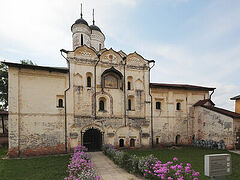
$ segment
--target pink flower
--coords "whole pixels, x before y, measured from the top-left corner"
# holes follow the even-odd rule
[[[189,163],[185,164],[190,167],[191,167],[191,164]]]
[[[168,180],[173,180],[173,178],[172,177],[168,177]]]
[[[178,159],[179,158],[175,157],[174,156],[173,161],[178,161]]]

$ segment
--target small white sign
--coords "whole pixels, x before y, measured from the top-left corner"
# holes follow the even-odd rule
[[[212,154],[210,155],[205,155],[205,160],[204,158],[205,167],[204,165],[205,171],[205,176],[211,176],[209,177],[216,176],[221,176],[230,175],[232,170],[231,159],[231,155],[229,154]]]

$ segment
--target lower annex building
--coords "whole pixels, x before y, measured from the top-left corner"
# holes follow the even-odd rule
[[[229,149],[235,147],[236,132],[240,132],[240,114],[217,108],[210,99],[215,88],[190,85],[154,83],[150,83],[150,72],[155,63],[155,60],[148,60],[135,52],[129,54],[104,47],[105,36],[93,20],[93,25],[89,25],[82,17],[74,22],[71,28],[73,41],[73,50],[69,51],[62,49],[61,53],[69,68],[48,67],[33,65],[27,65],[8,62],[3,62],[8,66],[9,74],[9,122],[8,126],[9,134],[9,157],[64,153],[68,152],[76,146],[80,144],[87,146],[91,150],[101,149],[102,144],[110,143],[117,147],[146,147],[154,145],[179,144],[191,144],[192,139],[223,140]]]

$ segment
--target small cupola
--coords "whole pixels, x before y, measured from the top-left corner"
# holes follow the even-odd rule
[[[86,20],[83,19],[82,8],[82,3],[81,5],[81,11],[80,18],[76,20],[74,24],[72,25],[71,30],[73,34],[72,33],[73,43],[73,49],[74,51],[77,47],[85,45],[89,47],[90,47],[91,35],[91,30]]]

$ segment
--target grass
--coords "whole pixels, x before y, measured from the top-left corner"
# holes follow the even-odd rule
[[[33,180],[31,179],[38,180],[54,180],[65,179],[63,178],[67,176],[67,166],[69,163],[70,155],[48,156],[37,157],[33,158],[19,159],[2,159],[7,153],[7,148],[0,148],[0,179],[3,180]]]
[[[204,175],[204,155],[211,154],[227,153],[231,154],[232,160],[232,174],[231,176],[227,176],[227,179],[232,180],[239,180],[240,178],[240,155],[226,151],[220,150],[216,150],[204,149],[192,147],[183,147],[179,149],[161,149],[141,150],[133,150],[127,151],[127,153],[132,154],[134,154],[138,156],[145,156],[151,154],[155,155],[157,158],[163,162],[172,161],[173,157],[177,157],[178,158],[180,162],[193,164],[192,165],[193,169],[200,172],[199,180],[207,180],[211,179],[205,176]]]

